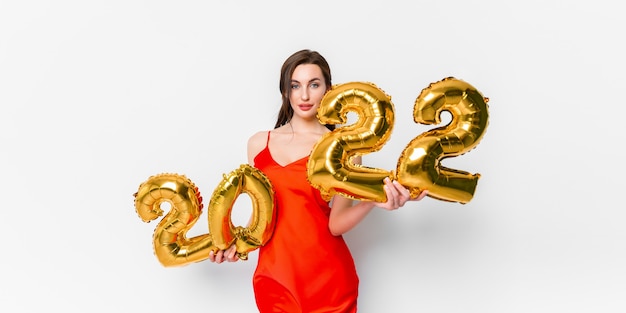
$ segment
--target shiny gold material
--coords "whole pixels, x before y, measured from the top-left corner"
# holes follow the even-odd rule
[[[239,258],[247,260],[247,253],[256,249],[268,242],[272,235],[276,221],[276,213],[274,209],[275,201],[272,185],[267,177],[259,169],[243,163],[240,168],[223,177],[222,181],[213,192],[208,211],[209,228],[213,236],[215,246],[222,250],[227,249],[234,241]],[[231,214],[234,203],[242,192],[249,195],[253,206],[251,218],[247,227],[233,226],[231,218]]]
[[[327,200],[334,194],[340,194],[352,199],[382,202],[386,201],[383,179],[393,176],[390,171],[359,165],[352,162],[354,157],[380,150],[390,137],[394,122],[394,108],[390,97],[372,83],[360,82],[351,82],[333,86],[322,99],[316,115],[322,124],[343,124],[347,122],[347,113],[352,110],[358,115],[358,119],[354,124],[338,128],[322,136],[312,151],[307,166],[307,173],[309,181],[315,188],[319,189]]]
[[[166,173],[153,176],[140,185],[139,189],[135,196],[135,209],[141,219],[145,222],[149,222],[163,215],[161,204],[165,202],[170,203],[171,209],[159,223],[156,228],[153,237],[154,252],[161,264],[167,267],[184,265],[194,262],[201,261],[209,257],[209,251],[216,249],[210,234],[205,234],[191,238],[186,238],[186,233],[196,222],[201,213],[202,206],[200,193],[194,183],[183,175]]]
[[[398,181],[404,186],[410,189],[412,196],[417,196],[422,190],[427,189],[430,197],[445,201],[465,203],[469,202],[473,197],[480,174],[471,174],[461,170],[446,168],[440,164],[443,159],[461,155],[475,148],[482,138],[488,124],[488,98],[484,98],[479,91],[466,82],[450,77],[431,84],[421,92],[415,102],[414,109],[414,122],[428,125],[441,123],[440,115],[443,110],[452,113],[452,120],[448,125],[436,128],[421,134],[409,143],[399,158],[395,174]]]
[[[154,253],[161,264],[166,267],[181,266],[208,259],[210,252],[226,248],[235,241],[237,253],[241,259],[247,259],[247,253],[265,244],[271,237],[275,222],[274,199],[273,189],[268,180],[259,170],[249,165],[246,164],[226,175],[214,192],[208,207],[209,233],[190,238],[186,237],[187,232],[196,222],[202,211],[202,198],[198,189],[192,181],[183,175],[167,173],[152,176],[140,185],[139,190],[134,194],[136,211],[143,222],[149,222],[163,215],[162,205],[165,201],[172,207],[155,228],[153,239]],[[253,208],[250,226],[234,228],[230,218],[234,202],[243,191],[251,196]]]

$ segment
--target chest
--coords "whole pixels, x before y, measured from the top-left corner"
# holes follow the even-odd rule
[[[279,135],[272,137],[268,145],[268,147],[273,158],[277,163],[283,166],[302,159],[308,156],[317,142],[319,138],[318,136]]]

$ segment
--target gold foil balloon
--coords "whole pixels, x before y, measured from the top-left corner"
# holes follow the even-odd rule
[[[467,203],[472,199],[481,174],[473,174],[460,170],[448,168],[441,165],[441,161],[446,158],[459,156],[473,149],[481,140],[488,124],[488,99],[483,97],[474,87],[464,81],[449,77],[431,84],[421,92],[415,102],[414,111],[414,122],[424,124],[441,124],[440,114],[445,110],[452,114],[452,119],[450,123],[443,127],[436,128],[421,134],[410,142],[402,153],[397,163],[396,178],[402,185],[410,189],[412,195],[416,196],[424,189],[428,189],[428,196],[436,199],[453,202]]]
[[[237,253],[241,259],[247,259],[247,253],[266,243],[272,235],[275,222],[274,201],[273,189],[268,180],[259,170],[249,165],[245,164],[225,176],[214,192],[208,207],[209,233],[187,238],[186,234],[195,223],[201,214],[203,206],[200,192],[193,182],[183,175],[167,173],[152,176],[140,185],[139,190],[134,194],[136,211],[143,222],[149,222],[163,215],[162,203],[170,203],[170,211],[164,216],[155,229],[153,237],[154,253],[161,264],[166,267],[179,266],[208,259],[210,252],[226,248],[234,242],[237,248]],[[253,207],[251,222],[247,228],[233,226],[230,217],[235,199],[243,192],[251,196]]]
[[[250,165],[244,164],[238,169],[223,177],[222,182],[217,186],[212,195],[208,210],[208,216],[209,228],[213,236],[215,246],[222,250],[227,249],[234,241],[239,258],[247,260],[247,253],[256,249],[265,244],[272,236],[276,220],[276,213],[274,209],[275,202],[273,189],[269,180],[261,171]],[[234,203],[242,192],[249,195],[253,206],[250,221],[247,227],[236,226],[232,224],[231,214]]]
[[[156,227],[153,237],[154,252],[161,264],[166,267],[183,265],[209,258],[209,251],[215,248],[210,234],[205,234],[191,238],[186,238],[186,233],[196,222],[201,213],[202,205],[200,193],[194,183],[183,175],[165,173],[153,176],[140,185],[139,189],[135,196],[135,210],[144,222],[149,222],[163,215],[161,204],[165,202],[170,204],[171,210],[163,218]]]
[[[360,82],[351,82],[333,86],[322,99],[316,115],[322,124],[345,124],[347,120],[347,112],[352,111],[358,115],[358,120],[353,124],[337,128],[321,137],[314,147],[308,160],[307,171],[309,182],[316,188],[328,199],[334,194],[340,194],[352,199],[382,202],[386,201],[386,195],[383,187],[385,178],[393,176],[390,171],[355,164],[351,160],[357,156],[377,151],[387,142],[391,134],[394,122],[394,108],[390,97],[372,83]]]

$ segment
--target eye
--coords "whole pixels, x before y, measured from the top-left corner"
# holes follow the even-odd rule
[[[291,89],[298,89],[300,87],[299,84],[291,84]]]
[[[317,88],[321,85],[319,83],[315,82],[310,84],[311,88]]]

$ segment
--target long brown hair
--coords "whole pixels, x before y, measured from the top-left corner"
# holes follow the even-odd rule
[[[277,120],[274,128],[277,128],[289,122],[293,116],[294,112],[291,106],[289,98],[291,91],[291,78],[296,67],[302,64],[314,64],[319,66],[322,72],[325,81],[326,89],[328,90],[332,87],[331,78],[331,72],[330,67],[325,58],[317,52],[307,49],[296,52],[286,59],[282,66],[280,77],[279,88],[282,98],[282,104],[278,114]],[[335,129],[335,125],[327,124],[326,127],[331,130]]]

